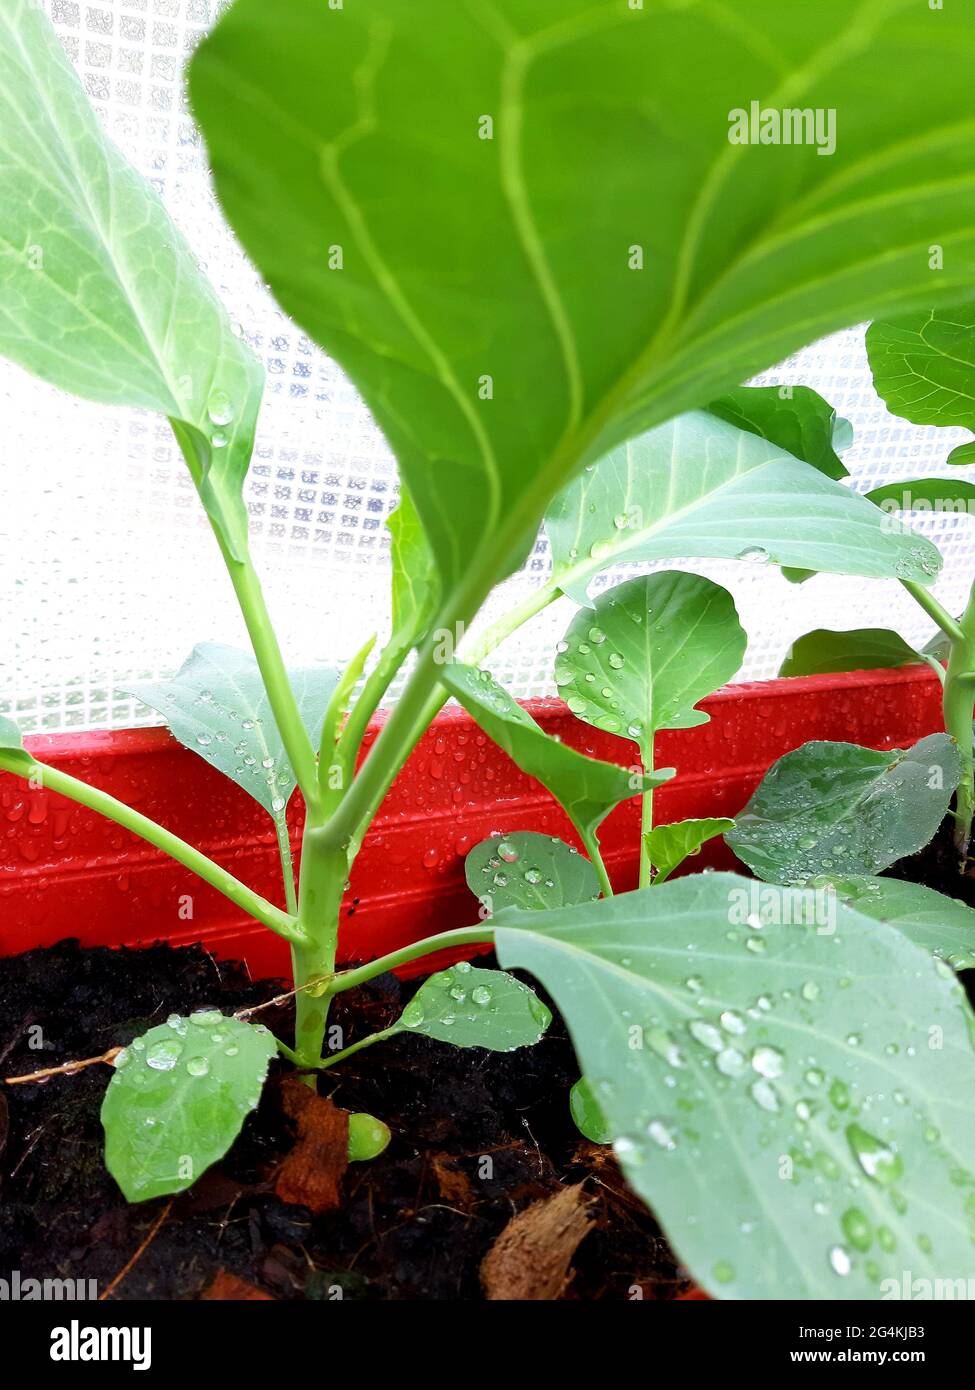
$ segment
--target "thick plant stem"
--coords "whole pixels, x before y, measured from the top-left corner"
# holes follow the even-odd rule
[[[0,754],[0,768],[36,782],[44,788],[86,806],[152,844],[186,867],[248,914],[292,943],[299,943],[303,937],[295,919],[246,886],[200,851],[147,817],[108,794],[45,764],[24,761],[23,754]]]
[[[334,846],[321,825],[315,824],[310,817],[304,832],[300,869],[298,926],[304,938],[292,951],[296,998],[295,1056],[300,1066],[314,1068],[320,1064],[335,966],[340,908],[348,872],[348,857],[346,849]],[[306,989],[307,984],[321,980],[321,991]],[[307,1084],[315,1085],[313,1076]]]

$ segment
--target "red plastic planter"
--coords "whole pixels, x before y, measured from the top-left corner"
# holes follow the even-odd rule
[[[288,973],[288,946],[159,852],[85,808],[0,773],[0,954],[10,954],[72,936],[89,945],[202,942],[215,956],[245,958],[254,976]],[[519,772],[458,707],[442,711],[397,779],[356,861],[346,902],[340,950],[342,960],[371,958],[417,938],[475,921],[476,903],[464,883],[465,852],[490,833],[532,828],[575,840],[564,815],[539,784]],[[877,748],[903,746],[942,728],[940,685],[927,666],[733,686],[702,702],[712,722],[692,730],[659,735],[657,765],[676,765],[679,775],[654,796],[659,821],[739,812],[770,763],[810,738],[849,741]],[[268,817],[247,795],[160,729],[36,736],[26,741],[35,756],[122,799],[188,840],[277,903],[283,901],[277,853]],[[632,744],[582,725],[555,699],[527,705],[540,724],[563,741],[592,755],[626,764],[638,761]],[[632,798],[609,817],[601,834],[607,865],[618,889],[636,886],[639,804]],[[717,841],[693,865],[732,866],[732,854]],[[303,810],[297,793],[291,806],[296,843]],[[371,726],[366,743],[374,741],[382,719]]]

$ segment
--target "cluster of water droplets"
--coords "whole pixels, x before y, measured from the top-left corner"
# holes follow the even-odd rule
[[[812,1054],[790,1058],[779,1037],[768,1037],[777,1016],[811,1018],[810,1007],[822,999],[823,984],[814,978],[777,995],[761,994],[745,1009],[709,1006],[704,978],[691,974],[683,984],[697,1012],[678,1026],[652,1019],[642,1028],[643,1045],[631,1067],[642,1068],[641,1087],[646,1085],[646,1054],[653,1054],[657,1082],[673,1095],[667,1109],[643,1115],[639,1124],[614,1142],[614,1149],[626,1166],[653,1164],[657,1154],[677,1155],[697,1167],[705,1161],[702,1149],[709,1126],[716,1144],[727,1144],[727,1136],[714,1126],[711,1091],[743,1089],[748,1102],[762,1113],[756,1141],[778,1161],[786,1153],[791,1161],[790,1192],[806,1190],[812,1215],[823,1220],[825,1268],[842,1279],[858,1268],[873,1285],[897,1272],[888,1257],[897,1254],[902,1263],[913,1251],[931,1255],[935,1245],[927,1231],[915,1228],[905,1194],[906,1162],[892,1129],[888,1106],[909,1107],[909,1099],[899,1088],[886,1095],[860,1090],[854,1062],[845,1075],[829,1075]],[[963,1209],[975,1245],[975,1176],[958,1167],[950,1180],[964,1190]],[[913,1114],[924,1143],[936,1147],[941,1134],[921,1109]],[[592,1081],[593,1094],[604,1106],[611,1104],[619,1085],[619,1078]],[[717,1283],[731,1284],[739,1277],[731,1261],[718,1260],[711,1271]],[[761,1212],[740,1223],[742,1236],[761,1228]],[[863,1048],[863,1034],[852,1030],[843,1041],[852,1052]],[[882,1049],[886,1056],[898,1055],[903,1045],[892,1040]],[[686,1215],[687,1224],[697,1224],[697,1212]],[[908,1058],[916,1053],[912,1044],[902,1048]]]

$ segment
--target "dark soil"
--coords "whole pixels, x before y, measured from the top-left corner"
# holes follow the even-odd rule
[[[975,861],[971,862],[964,874],[959,872],[959,855],[953,839],[954,823],[952,816],[946,816],[934,838],[920,851],[899,861],[885,871],[885,875],[931,888],[950,897],[960,900],[975,909]]]
[[[508,1054],[456,1048],[410,1034],[366,1050],[322,1077],[319,1089],[346,1110],[376,1113],[393,1129],[392,1143],[377,1161],[350,1165],[342,1180],[342,1207],[317,1216],[274,1195],[275,1172],[294,1142],[281,1100],[288,1067],[275,1063],[261,1103],[224,1160],[178,1198],[128,1206],[102,1163],[99,1109],[111,1070],[103,1064],[36,1084],[0,1087],[0,1277],[95,1279],[103,1292],[141,1247],[156,1222],[159,1228],[110,1297],[117,1299],[195,1299],[211,1289],[219,1271],[229,1295],[300,1299],[357,1299],[480,1299],[480,1265],[514,1214],[579,1182],[592,1224],[571,1255],[564,1298],[579,1300],[667,1299],[688,1288],[651,1216],[625,1187],[610,1151],[582,1140],[568,1116],[567,1091],[578,1075],[572,1049],[558,1015],[540,1045]],[[0,962],[0,1077],[16,1075],[103,1053],[177,1013],[210,1004],[228,1013],[268,1000],[282,989],[278,981],[251,982],[238,964],[214,961],[201,948],[87,949],[65,942]],[[336,1001],[331,1019],[344,1028],[347,1042],[390,1023],[417,986],[386,976]],[[286,1038],[291,1020],[278,1005],[258,1017]]]

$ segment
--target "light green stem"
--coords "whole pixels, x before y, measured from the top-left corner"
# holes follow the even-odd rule
[[[275,828],[281,865],[287,911],[293,917],[297,917],[298,907],[293,860],[286,817],[286,812],[274,817]]]
[[[604,899],[614,896],[614,891],[602,855],[598,839],[595,833],[590,834],[583,831],[576,826],[596,873]]]
[[[975,756],[973,752],[973,707],[975,703],[975,584],[959,624],[961,639],[952,641],[943,693],[945,729],[956,740],[961,764],[961,774],[956,796],[955,823],[955,841],[962,867],[966,864],[975,813]]]
[[[362,1050],[397,1034],[402,1030],[397,1024],[388,1028],[366,1036],[342,1050],[322,1059],[317,1066],[317,1070],[325,1070],[345,1060]]]
[[[315,752],[301,717],[259,581],[249,555],[243,560],[234,559],[223,537],[211,520],[211,527],[230,577],[247,630],[275,721],[297,782],[307,805],[316,810],[318,806],[318,790]],[[202,468],[196,437],[179,420],[171,419],[170,424],[197,489],[201,488]]]
[[[653,826],[653,786],[646,788],[642,795],[641,816],[639,887],[642,889],[650,886],[652,882],[652,866],[646,837]],[[640,749],[645,773],[648,777],[654,773],[654,752],[652,739],[647,746]]]
[[[317,1067],[320,1062],[330,1000],[330,985],[334,976],[340,911],[349,865],[347,853],[334,845],[320,824],[315,824],[309,816],[304,829],[300,867],[298,925],[304,940],[293,949],[292,957],[296,995],[295,1053],[302,1067]],[[309,990],[307,986],[316,979],[322,982],[321,992]]]
[[[902,585],[905,589],[945,634],[953,641],[965,640],[961,625],[941,605],[927,587],[913,581],[901,580]]]
[[[946,732],[954,738],[958,747],[962,773],[956,793],[954,838],[962,871],[966,867],[975,810],[975,754],[973,750],[973,709],[975,705],[975,584],[973,584],[965,611],[957,622],[946,612],[925,587],[908,581],[902,581],[906,589],[949,638],[949,657],[943,683],[943,707]]]
[[[494,939],[494,931],[488,922],[477,925],[441,933],[410,944],[361,966],[338,973],[331,983],[329,993],[334,994],[355,988],[382,974],[389,972],[431,953],[471,945],[492,943]]]
[[[45,764],[33,762],[24,765],[23,753],[0,754],[0,767],[25,778],[38,781],[45,789],[64,796],[95,811],[155,846],[186,867],[244,911],[292,943],[300,943],[303,939],[300,927],[293,917],[276,907],[195,848],[158,824],[110,795]]]
[[[448,693],[436,679],[436,666],[432,654],[434,638],[428,638],[415,669],[375,747],[358,773],[352,788],[353,797],[340,810],[340,834],[348,834],[353,859],[364,834],[392,783],[420,738],[448,698]],[[563,591],[550,579],[485,630],[481,636],[462,645],[461,658],[475,666],[519,628],[558,598]],[[348,728],[355,730],[360,740],[365,730],[365,722],[361,716],[371,701],[375,701],[366,718],[373,713],[393,675],[384,673],[385,683],[379,690],[380,677],[371,690],[368,683],[350,716]],[[434,632],[453,627],[454,623],[441,617],[433,627]],[[362,710],[358,707],[369,696]]]

